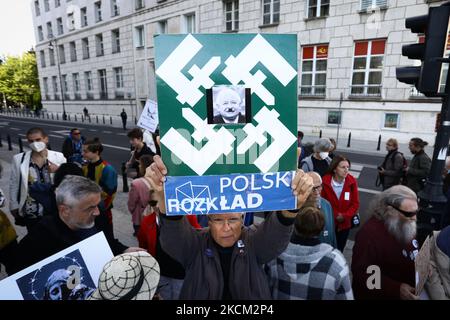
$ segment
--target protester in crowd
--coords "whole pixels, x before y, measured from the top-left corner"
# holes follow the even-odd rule
[[[368,210],[373,216],[364,224],[356,235],[352,259],[353,288],[356,299],[393,299],[414,300],[419,298],[415,295],[415,268],[414,259],[418,252],[418,243],[415,239],[416,233],[416,217],[418,206],[416,194],[410,189],[401,185],[390,188],[375,196],[371,202]]]
[[[66,158],[68,162],[78,163],[81,167],[83,158],[82,155],[82,145],[86,139],[82,136],[80,130],[76,128],[72,128],[70,132],[69,136],[65,139],[62,147],[62,153]]]
[[[16,272],[75,244],[99,232],[104,232],[106,238],[112,250],[115,255],[125,252],[131,252],[144,249],[130,247],[129,249],[114,238],[111,225],[108,222],[108,217],[100,212],[98,207],[101,201],[101,197],[102,189],[94,182],[84,177],[76,176],[66,176],[59,186],[55,191],[58,213],[56,214],[44,217],[19,243],[19,247],[16,257]]]
[[[305,172],[315,171],[315,172],[319,173],[322,178],[327,171],[332,160],[329,156],[329,151],[332,145],[328,138],[321,138],[315,142],[313,150],[314,152],[313,154],[303,159],[300,164],[300,168]]]
[[[122,111],[120,114],[121,120],[122,120],[123,130],[127,130],[126,126],[127,122],[127,114],[123,108]]]
[[[329,156],[332,160],[334,158],[336,149],[337,148],[337,144],[335,139],[333,138],[329,138],[329,139],[331,143],[331,147],[329,152]]]
[[[283,252],[289,242],[292,232],[294,220],[298,210],[270,214],[266,220],[258,225],[254,225],[250,228],[242,227],[242,213],[218,214],[209,215],[209,227],[199,232],[190,226],[186,218],[182,216],[164,216],[165,211],[163,185],[167,169],[159,156],[155,156],[153,164],[147,170],[146,175],[152,184],[154,200],[158,200],[161,216],[161,232],[160,239],[162,248],[185,268],[186,276],[180,295],[180,299],[219,299],[227,300],[258,299],[272,299],[266,276],[261,266],[274,259]],[[301,208],[309,195],[312,188],[312,179],[299,170],[292,181],[293,194],[297,196],[297,208]]]
[[[274,299],[285,300],[353,300],[353,296],[349,274],[349,268],[342,253],[325,243],[321,243],[320,236],[325,224],[324,216],[318,208],[312,207],[307,207],[302,209],[295,219],[294,232],[286,250],[277,258],[269,263],[266,268],[272,293]]]
[[[134,236],[137,236],[141,222],[144,216],[151,213],[151,209],[149,205],[150,197],[151,186],[149,182],[144,178],[140,178],[132,181],[128,196],[128,209],[132,216],[132,219],[134,231]],[[153,161],[153,156],[149,155],[144,155],[140,157],[139,164],[139,168],[140,176],[144,177],[146,168],[150,166]]]
[[[297,138],[297,151],[298,163],[300,164],[302,160],[306,157],[306,152],[302,144],[302,140],[304,136],[304,134],[302,131],[298,131]]]
[[[350,161],[342,155],[336,155],[330,165],[330,167],[327,173],[323,178],[323,182],[322,197],[329,201],[333,209],[335,220],[337,247],[343,253],[351,227],[351,222],[354,216],[358,213],[359,207],[359,197],[357,181],[349,172],[350,166]]]
[[[139,161],[140,157],[144,155],[148,155],[152,156],[155,154],[151,150],[146,144],[143,140],[143,134],[142,130],[138,128],[135,128],[129,131],[127,135],[129,139],[130,143],[133,148],[131,152],[131,157],[127,164],[127,175],[132,178],[142,177],[144,175],[140,175],[139,165]]]
[[[424,150],[424,149],[429,143],[419,138],[412,138],[409,143],[409,150],[414,156],[406,170],[406,185],[415,192],[418,193],[422,188],[423,190],[425,180],[429,173],[431,169],[431,160]]]
[[[428,278],[425,284],[425,288],[431,300],[450,300],[450,226],[448,226],[440,231],[434,231],[433,235],[430,239],[431,243],[430,254],[430,264],[431,270]]]
[[[88,107],[84,107],[83,112],[85,118],[89,117],[89,112],[87,108]]]
[[[14,265],[14,253],[17,249],[17,235],[15,230],[6,214],[1,209],[5,205],[6,199],[4,194],[2,190],[0,189],[0,272],[2,263],[5,267],[6,273],[11,276],[11,269]],[[1,175],[1,166],[0,168],[0,177]]]
[[[398,151],[398,142],[395,138],[390,138],[386,143],[386,149],[388,152],[382,164],[378,167],[379,179],[382,186],[383,190],[385,190],[395,185],[401,184],[403,182],[403,178],[405,174],[405,166],[406,161],[403,154]]]
[[[61,153],[53,151],[47,149],[48,137],[44,130],[37,127],[35,127],[28,130],[26,135],[31,151],[20,153],[13,157],[10,180],[10,203],[9,207],[17,225],[26,226],[28,230],[40,220],[44,213],[44,207],[29,195],[29,186],[36,182],[52,184],[53,174],[61,164],[66,162],[66,158]]]
[[[138,233],[139,246],[147,250],[150,254],[156,258],[160,265],[160,281],[158,293],[163,300],[175,300],[179,299],[180,293],[185,275],[184,267],[177,261],[172,258],[161,246],[160,236],[161,232],[161,222],[158,208],[156,207],[157,203],[155,200],[150,200],[149,204],[151,213],[143,218],[141,222],[141,226]],[[187,215],[186,217],[192,227],[196,229],[201,229],[201,226],[197,222],[197,216],[193,215]]]
[[[93,140],[87,140],[83,146],[83,158],[89,162],[83,166],[83,175],[96,182],[102,189],[102,206],[108,217],[111,225],[112,223],[112,214],[113,202],[117,189],[117,173],[113,166],[101,158],[101,154],[103,150],[103,146],[98,138],[94,138]]]
[[[330,245],[334,248],[337,248],[333,210],[329,201],[321,197],[322,187],[322,179],[318,173],[314,172],[308,172],[307,174],[312,178],[313,184],[313,188],[311,193],[303,207],[311,207],[318,208],[321,212],[323,214],[325,223],[324,228],[321,232],[319,236],[321,242],[326,243]]]

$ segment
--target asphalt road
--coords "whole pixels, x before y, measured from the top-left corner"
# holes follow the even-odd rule
[[[3,143],[6,144],[6,135],[10,135],[13,143],[17,144],[20,137],[25,147],[27,144],[25,137],[26,131],[33,126],[39,126],[43,128],[47,131],[52,149],[58,151],[62,150],[62,143],[67,136],[71,128],[75,127],[80,129],[83,135],[87,138],[99,137],[104,146],[104,151],[102,157],[113,165],[119,174],[122,162],[128,161],[130,154],[130,147],[128,139],[124,130],[113,126],[71,122],[55,121],[31,118],[15,118],[5,117],[0,115],[0,133]],[[384,157],[359,153],[355,153],[345,150],[342,154],[346,156],[352,163],[352,173],[358,180],[358,185],[360,189],[360,215],[363,224],[371,214],[367,210],[368,204],[375,194],[382,190],[375,186],[375,182],[377,174],[376,167],[382,163]],[[350,239],[354,239],[355,229],[350,233]]]

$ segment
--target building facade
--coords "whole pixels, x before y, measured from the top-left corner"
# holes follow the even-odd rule
[[[62,97],[68,113],[80,112],[86,106],[91,114],[118,115],[123,107],[131,117],[138,117],[147,99],[156,99],[153,35],[165,33],[293,33],[298,34],[298,121],[299,129],[308,135],[318,135],[321,129],[324,136],[335,137],[339,128],[341,140],[351,132],[354,139],[375,141],[381,133],[383,140],[393,136],[406,143],[412,136],[419,136],[433,144],[435,135],[435,121],[441,106],[440,99],[425,98],[408,85],[398,82],[395,76],[395,67],[412,64],[401,53],[401,46],[421,40],[405,28],[405,18],[428,13],[429,6],[440,5],[444,1],[410,0],[228,0],[121,0],[32,0],[32,4],[37,45],[36,50],[44,109],[61,112]]]

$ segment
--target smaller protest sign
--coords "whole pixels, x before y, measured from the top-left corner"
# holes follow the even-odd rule
[[[0,282],[0,300],[86,300],[93,292],[97,286],[97,282],[104,265],[114,256],[102,231],[94,235],[39,262],[1,281]]]
[[[287,171],[285,172],[262,173],[248,174],[238,174],[207,176],[183,176],[179,177],[171,176],[166,177],[165,189],[166,209],[168,215],[203,214],[247,212],[269,211],[278,210],[291,210],[296,208],[296,199],[291,188],[291,184],[295,173],[294,171]]]
[[[428,277],[430,268],[430,239],[429,235],[424,242],[420,250],[415,259],[416,284],[416,295],[420,296],[423,289],[426,281]]]
[[[149,99],[148,99],[145,105],[138,122],[138,126],[144,129],[148,130],[154,134],[156,130],[159,122],[158,117],[158,111],[157,104],[156,102]]]

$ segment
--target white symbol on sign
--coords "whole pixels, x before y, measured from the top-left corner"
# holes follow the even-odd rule
[[[223,154],[227,155],[233,150],[232,146],[236,138],[223,126],[217,131],[214,130],[215,125],[208,125],[206,120],[201,119],[191,108],[182,108],[182,116],[196,129],[192,136],[197,142],[201,142],[205,137],[208,141],[199,151],[176,130],[172,128],[164,135],[161,141],[169,150],[179,158],[199,176],[203,175],[210,166]]]
[[[177,201],[180,205],[180,209],[187,214],[193,214],[193,210],[195,213],[208,214],[210,207],[203,205],[206,199],[211,199],[210,188],[206,185],[193,185],[190,181],[186,183],[175,188]]]
[[[203,97],[203,93],[199,89],[200,85],[207,89],[211,88],[214,84],[210,77],[213,71],[220,65],[221,61],[220,57],[216,56],[211,58],[201,70],[197,65],[193,65],[188,71],[193,80],[188,79],[181,71],[194,56],[200,51],[203,46],[189,33],[186,37],[169,56],[156,71],[156,74],[164,80],[177,94],[177,100],[182,104],[187,103],[192,107]]]
[[[237,154],[244,154],[255,142],[262,146],[266,141],[265,132],[269,133],[272,136],[273,140],[269,147],[255,160],[254,165],[258,167],[263,173],[268,172],[284,154],[296,140],[296,137],[284,126],[282,122],[278,120],[279,114],[276,110],[270,110],[264,107],[253,117],[259,124],[255,127],[251,123],[246,125],[243,129],[246,132],[247,136],[239,145],[237,149]]]
[[[275,97],[261,84],[267,77],[263,72],[259,70],[253,75],[251,72],[258,63],[261,63],[285,86],[296,76],[297,72],[262,36],[258,34],[236,57],[231,56],[224,62],[227,66],[222,73],[233,85],[238,85],[242,80],[246,87],[250,87],[253,92],[259,96],[266,105],[275,105]]]

